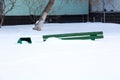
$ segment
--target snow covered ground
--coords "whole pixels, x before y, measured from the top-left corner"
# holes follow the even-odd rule
[[[45,24],[41,31],[36,31],[32,30],[33,25],[25,25],[7,26],[3,26],[0,30],[0,80],[120,80],[120,42],[119,44],[120,38],[120,24],[104,23],[66,23],[62,24],[56,23],[57,24],[52,23],[50,24]],[[88,40],[60,40],[55,38],[51,38],[49,39],[45,42],[43,42],[42,36],[46,34],[66,33],[77,32],[90,32],[92,31],[103,31],[104,38],[102,39],[98,39],[94,41]],[[32,41],[32,44],[28,44],[27,42],[23,42],[23,44],[18,44],[17,41],[20,37],[31,37]]]

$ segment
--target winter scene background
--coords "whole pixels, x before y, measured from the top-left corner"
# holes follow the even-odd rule
[[[120,11],[119,4],[120,0],[81,0],[81,2],[76,2],[77,0],[51,0],[56,1],[53,7],[51,11],[49,5],[49,8],[45,8],[46,4],[49,0],[0,0],[0,17],[1,21],[0,30],[0,80],[120,80],[120,28],[120,24],[110,23],[113,22],[119,22],[119,16],[113,17],[115,16],[108,16],[105,14],[110,13],[116,15]],[[56,34],[84,32],[96,32],[102,30],[104,38],[100,39],[92,40],[62,40],[58,38],[53,37],[49,38],[45,41],[43,41],[43,35]],[[41,15],[45,11],[42,19],[41,17],[38,20],[44,22],[45,20],[49,21],[48,19],[46,19],[47,15],[58,15],[55,19],[50,18],[51,23],[45,23],[41,31],[36,31],[32,29],[35,25],[34,24],[38,19],[33,19],[33,23],[28,23],[31,25],[25,25],[28,19],[28,17],[32,16],[36,17]],[[69,15],[70,17],[78,15],[75,19],[80,19],[77,21],[75,20],[76,23],[70,23],[66,17],[69,23],[57,23],[51,22],[58,19],[63,15]],[[32,41],[30,45],[27,41],[23,41],[22,44],[16,42],[22,37],[30,37]],[[98,17],[98,14],[97,14],[91,18],[89,13],[93,12],[98,13],[100,12],[103,16]],[[25,21],[24,25],[18,25],[19,21],[21,24]],[[2,25],[2,22],[9,23],[9,24]],[[114,21],[107,21],[107,18]],[[74,21],[71,17],[70,21]],[[8,25],[13,23],[15,25]],[[53,5],[52,1],[50,5]],[[79,17],[80,14],[83,17]],[[94,19],[91,22],[90,19]],[[98,22],[97,19],[101,19]],[[79,20],[82,20],[81,23]],[[49,10],[50,12],[49,14],[48,14]],[[62,19],[65,20],[65,18]]]
[[[3,26],[0,30],[0,80],[120,80],[120,42],[119,44],[120,38],[120,24],[106,23],[91,23],[87,22],[89,23],[48,23],[44,24],[44,26],[41,31],[37,31],[33,30],[32,29],[34,25],[25,25]],[[82,32],[93,32],[96,31],[103,31],[104,38],[102,39],[96,39],[95,41],[89,40],[62,40],[55,38],[50,38],[46,40],[48,41],[43,42],[43,40],[42,36],[48,34],[56,34]],[[32,45],[24,41],[22,44],[17,43],[17,42],[20,37],[30,37],[32,41]]]

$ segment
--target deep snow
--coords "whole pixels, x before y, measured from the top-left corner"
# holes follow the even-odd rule
[[[33,25],[25,25],[7,26],[3,26],[0,30],[0,50],[1,48],[0,55],[0,80],[120,80],[120,42],[119,44],[120,38],[120,24],[104,23],[65,23],[61,24],[57,23],[56,24],[52,23],[50,24],[45,24],[43,28],[42,26],[42,31],[36,31],[32,30]],[[103,31],[104,33],[104,38],[102,39],[98,39],[94,41],[88,40],[60,40],[55,38],[51,38],[49,39],[45,42],[43,42],[42,37],[42,35],[49,34],[65,33],[78,32],[90,32],[92,31]],[[25,42],[22,43],[24,44],[18,44],[17,41],[20,37],[27,37],[31,37],[32,41],[32,45]]]

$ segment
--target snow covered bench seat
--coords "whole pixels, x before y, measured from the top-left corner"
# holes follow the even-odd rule
[[[43,41],[45,41],[49,38],[53,37],[62,39],[63,40],[89,40],[87,39],[93,40],[103,38],[103,32],[101,31],[97,31],[95,32],[84,32],[80,33],[82,32],[78,33],[70,33],[58,34],[44,35],[43,36]]]

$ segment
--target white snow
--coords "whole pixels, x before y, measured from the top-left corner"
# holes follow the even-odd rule
[[[0,30],[0,80],[120,80],[120,42],[119,44],[120,38],[120,24],[104,23],[62,23],[64,24],[54,23],[48,24],[46,23],[42,29],[42,31],[36,31],[32,30],[33,26],[34,25],[25,25],[7,26],[3,26]],[[103,31],[104,38],[102,39],[98,39],[94,41],[88,40],[62,40],[54,38],[50,38],[45,42],[43,42],[42,36],[46,34],[70,33],[79,32],[91,32],[94,31]],[[23,42],[23,44],[18,44],[17,41],[20,37],[31,37],[32,41],[32,44],[28,44],[27,42]]]

